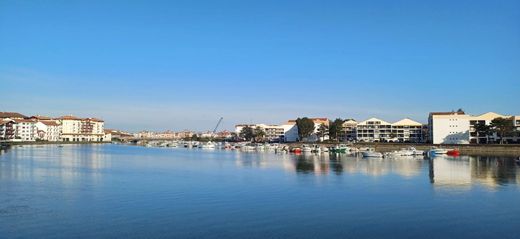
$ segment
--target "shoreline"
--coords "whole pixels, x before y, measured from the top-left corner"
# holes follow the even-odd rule
[[[373,148],[377,151],[382,153],[396,151],[410,146],[414,147],[418,150],[422,150],[425,151],[431,149],[432,147],[447,148],[458,149],[462,155],[466,155],[470,156],[474,155],[485,156],[509,156],[520,157],[520,145],[498,145],[493,144],[483,145],[473,145],[441,144],[443,145],[435,144],[409,143],[353,143],[352,146],[359,148],[368,147]],[[294,147],[301,147],[301,145],[305,144],[309,145],[314,143],[290,143],[289,146]],[[321,145],[327,146],[331,146],[338,145],[337,143],[318,143]]]
[[[3,146],[8,146],[29,145],[63,145],[82,144],[109,144],[112,142],[99,142],[95,141],[83,142],[73,142],[67,141],[69,142],[57,141],[32,141],[30,142],[1,142],[0,145]]]

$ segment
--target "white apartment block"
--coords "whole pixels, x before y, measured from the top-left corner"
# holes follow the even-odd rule
[[[28,119],[17,119],[19,120],[15,120],[16,124],[16,132],[15,139],[19,139],[23,141],[34,141],[36,140],[38,136],[37,134],[36,121]]]
[[[266,139],[270,141],[287,142],[294,142],[298,140],[298,132],[297,128],[295,124],[274,125],[260,124],[241,124],[235,126],[235,132],[238,136],[244,127],[245,128],[247,126],[253,129],[260,127],[266,134]]]
[[[72,116],[64,116],[59,119],[62,127],[61,140],[69,142],[91,142],[93,141],[98,142],[102,142],[104,139],[104,121],[99,119],[91,118],[80,118]]]
[[[303,140],[310,142],[315,142],[321,140],[328,140],[330,139],[329,135],[328,128],[330,125],[329,119],[327,118],[308,118],[313,121],[314,125],[314,131],[312,135],[305,139]],[[298,134],[298,130],[296,126],[296,120],[289,120],[286,125],[294,125],[296,129],[296,135],[295,142],[299,138]],[[327,130],[321,139],[320,139],[318,135],[319,133],[319,129],[320,129],[323,124],[327,129]]]
[[[61,139],[61,134],[62,128],[58,121],[52,120],[41,120],[43,121],[38,121],[36,124],[38,139],[46,141],[60,141]]]
[[[420,123],[407,118],[401,120],[394,123],[390,123],[376,118],[372,118],[359,123],[355,126],[355,130],[356,140],[366,142],[423,142],[423,124]],[[354,126],[352,121],[350,127]],[[352,134],[352,128],[351,129]]]
[[[475,116],[466,114],[462,111],[458,111],[456,112],[432,112],[429,116],[429,138],[432,143],[437,144],[460,144],[481,143],[485,143],[489,141],[495,141],[499,138],[495,135],[486,136],[477,134],[474,127],[477,124],[484,124],[489,125],[494,118],[513,118],[513,125],[520,131],[520,116],[508,116],[490,112]],[[507,141],[512,142],[520,142],[520,137],[518,136],[506,137]]]
[[[357,138],[357,134],[356,131],[358,122],[352,119],[348,119],[350,120],[346,120],[342,125],[342,131],[339,137],[340,139],[340,141],[351,141],[356,139]]]
[[[0,119],[0,141],[12,141],[15,139],[16,135],[16,129],[17,131],[16,123],[14,120],[8,119]]]

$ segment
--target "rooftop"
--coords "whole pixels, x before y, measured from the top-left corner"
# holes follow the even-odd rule
[[[16,112],[0,112],[0,118],[11,118],[15,119],[19,118],[19,119],[23,118],[27,118],[27,116],[21,114]]]

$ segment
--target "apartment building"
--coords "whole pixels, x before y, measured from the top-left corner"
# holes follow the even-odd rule
[[[240,124],[235,126],[235,132],[238,136],[244,127],[249,127],[255,129],[258,127],[262,129],[266,133],[265,137],[268,141],[285,142],[294,142],[298,140],[298,132],[297,128],[295,124],[272,125],[262,124]]]
[[[37,137],[39,140],[52,141],[60,141],[61,139],[62,128],[60,123],[58,122],[60,121],[52,120],[39,120],[41,121],[37,121],[35,125],[37,130]]]
[[[17,130],[15,121],[10,119],[0,119],[0,141],[13,141],[16,137],[16,130]]]
[[[37,121],[30,119],[16,119],[15,122],[16,132],[15,139],[19,139],[23,141],[35,141],[38,137],[36,125]]]
[[[326,127],[328,129],[329,125],[330,127],[330,122],[328,118],[322,118],[308,118],[313,121],[315,129],[314,130],[313,134],[309,137],[304,140],[311,142],[315,142],[321,140],[328,140],[329,138],[328,132],[326,132],[324,136],[321,139],[318,137],[319,131],[322,125]],[[289,120],[286,125],[292,125],[297,126],[296,125],[296,120]],[[296,128],[296,141],[298,138],[298,131],[296,126]]]
[[[98,142],[102,142],[104,139],[104,121],[99,119],[93,118],[81,118],[73,116],[63,116],[58,119],[60,123],[62,128],[61,139],[62,141],[77,142],[87,142],[91,141]]]
[[[339,140],[342,141],[351,141],[356,140],[357,136],[357,126],[358,122],[352,119],[348,119],[350,120],[346,120],[342,125],[342,130],[339,136]]]
[[[371,118],[353,126],[353,122],[351,122],[351,128],[355,127],[356,140],[366,142],[414,142],[418,143],[424,141],[423,132],[423,124],[420,123],[407,118],[392,123],[376,118]],[[351,133],[355,130],[351,129]]]
[[[428,122],[429,133],[429,137],[432,143],[437,144],[456,144],[485,143],[498,141],[499,137],[495,134],[489,135],[478,134],[475,129],[475,125],[480,124],[490,125],[492,120],[498,118],[512,119],[514,127],[520,130],[520,116],[513,116],[503,115],[492,112],[485,113],[480,115],[471,115],[467,114],[463,111],[460,110],[455,112],[434,112],[430,113]],[[506,137],[506,142],[515,143],[520,143],[520,135],[515,135]]]

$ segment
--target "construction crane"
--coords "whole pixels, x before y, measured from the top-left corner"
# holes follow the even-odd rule
[[[218,128],[223,120],[223,116],[222,118],[221,116],[218,122],[213,131],[213,134],[215,134]]]

